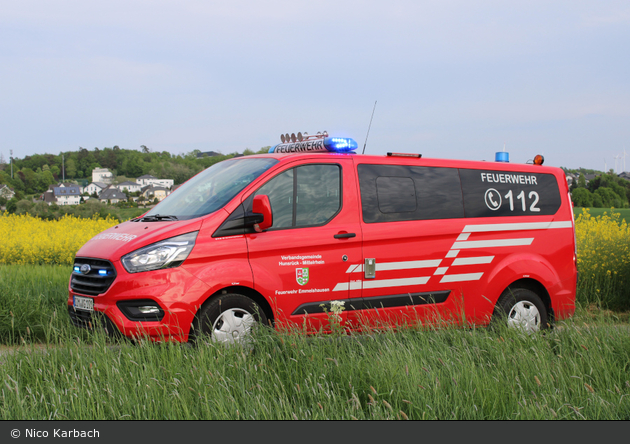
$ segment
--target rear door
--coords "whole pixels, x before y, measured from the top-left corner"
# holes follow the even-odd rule
[[[453,261],[450,250],[465,225],[462,193],[457,169],[419,166],[403,161],[399,165],[385,164],[358,164],[358,175],[360,187],[363,241],[363,261],[350,271],[353,276],[362,280],[362,309],[351,313],[351,323],[374,325],[397,325],[446,321],[459,323],[463,314],[462,292],[453,290],[462,288],[463,281],[475,276],[451,276],[458,271],[449,268]]]

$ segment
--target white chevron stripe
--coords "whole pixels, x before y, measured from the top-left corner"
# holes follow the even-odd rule
[[[406,261],[400,262],[376,263],[376,271],[385,271],[402,270],[424,268],[430,268],[439,266],[442,260],[440,259],[433,260]],[[361,264],[355,266],[351,265],[345,273],[350,273],[363,272],[364,266]]]
[[[522,238],[518,239],[508,239],[486,240],[472,241],[454,242],[452,249],[465,249],[480,248],[497,247],[518,246],[522,246],[529,245],[533,242],[534,238]]]
[[[483,232],[509,231],[535,230],[565,228],[571,228],[573,225],[571,221],[559,221],[557,222],[542,222],[520,223],[489,224],[475,225],[466,225],[462,231],[462,233]]]
[[[482,276],[484,272],[479,273],[457,274],[443,276],[439,283],[452,282],[459,282],[474,281],[479,280]]]
[[[486,264],[491,263],[495,256],[484,256],[480,257],[456,258],[452,264],[453,266],[458,265],[469,265]]]

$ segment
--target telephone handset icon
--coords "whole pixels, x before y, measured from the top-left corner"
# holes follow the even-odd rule
[[[489,209],[494,211],[499,209],[501,205],[502,201],[500,193],[495,189],[491,188],[486,191],[485,196],[485,200],[486,204]]]

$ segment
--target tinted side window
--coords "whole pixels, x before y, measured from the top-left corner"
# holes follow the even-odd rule
[[[363,219],[365,223],[418,220],[460,218],[464,218],[464,210],[458,170],[453,168],[422,167],[418,166],[388,165],[380,165],[360,164],[358,170],[362,205]]]
[[[341,202],[340,197],[340,169],[338,165],[320,164],[318,165],[309,165],[296,168],[297,170],[296,226],[321,225],[333,217],[339,211]]]
[[[559,189],[555,176],[548,174],[538,174],[502,171],[474,170],[461,169],[460,174],[463,192],[466,217],[520,216],[527,215],[554,215],[560,207],[561,201]]]
[[[291,227],[293,224],[293,205],[294,179],[293,168],[280,174],[261,187],[255,194],[266,195],[269,197],[273,216],[273,224],[271,228],[276,228]]]
[[[316,164],[301,166],[285,171],[272,179],[256,191],[255,195],[267,195],[270,199],[273,215],[273,224],[271,229],[322,225],[336,215],[341,206],[341,170],[339,165],[333,164]]]
[[[381,213],[407,213],[414,212],[417,208],[417,200],[414,181],[408,177],[394,177],[382,176],[376,178],[376,185],[378,208]]]

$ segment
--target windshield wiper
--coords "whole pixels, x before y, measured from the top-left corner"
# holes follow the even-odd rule
[[[136,219],[137,221],[142,222],[153,222],[158,221],[169,220],[174,221],[179,219],[176,216],[172,215],[164,215],[157,214],[153,215],[148,215],[140,219]]]

